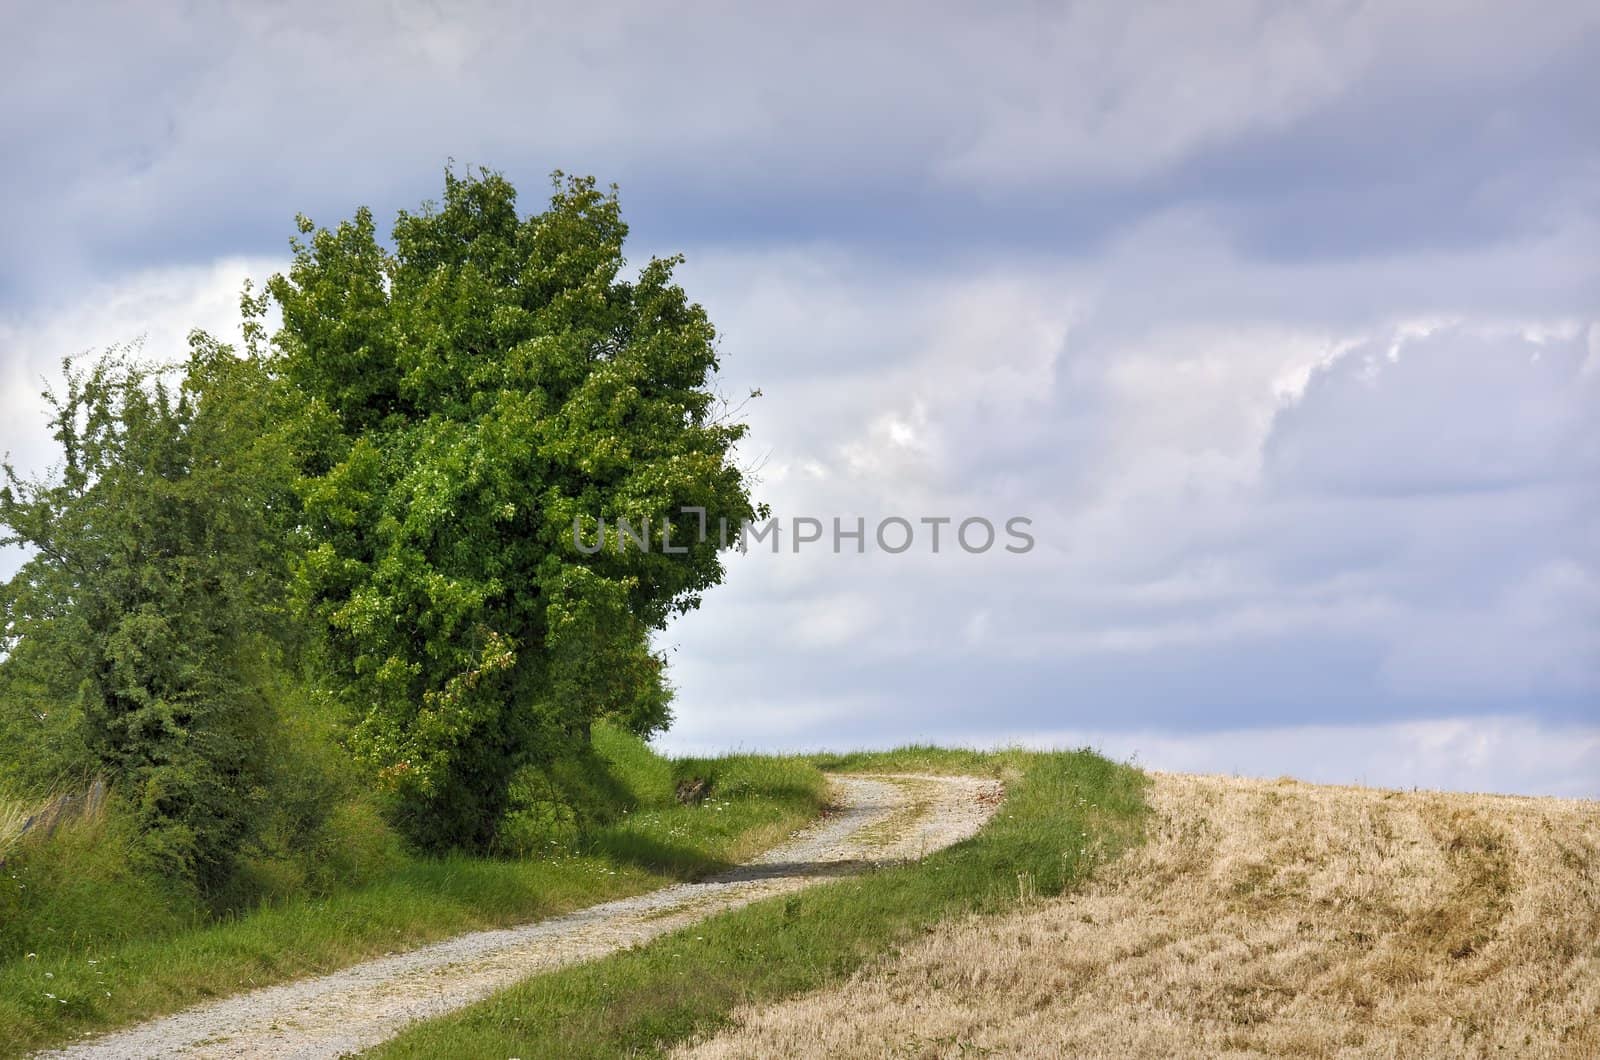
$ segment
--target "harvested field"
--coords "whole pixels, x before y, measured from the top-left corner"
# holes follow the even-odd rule
[[[796,1056],[1417,1056],[1600,1057],[1600,802],[1388,791],[1212,777],[1155,774],[1149,840],[1074,896],[1035,903],[1010,916],[951,925],[839,988],[740,1014],[729,1030],[680,1053],[694,1057]]]

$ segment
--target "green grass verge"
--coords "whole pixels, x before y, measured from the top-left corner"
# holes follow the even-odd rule
[[[550,852],[507,860],[461,857],[422,859],[398,854],[366,883],[317,897],[290,894],[218,920],[121,864],[126,822],[115,814],[66,830],[0,869],[0,1057],[20,1054],[250,988],[337,969],[362,959],[414,947],[466,931],[526,922],[726,868],[779,841],[822,809],[826,785],[822,774],[804,759],[744,755],[668,762],[630,738],[596,731],[611,766],[603,793],[567,790],[564,796],[594,819],[611,799],[610,821],[586,827],[577,841]],[[699,806],[679,806],[671,794],[677,778],[708,778],[711,795]]]
[[[839,982],[863,965],[955,916],[1003,911],[1025,894],[1052,895],[1076,885],[1098,864],[1139,840],[1145,811],[1143,774],[1090,753],[965,752],[910,747],[901,751],[814,757],[815,763],[835,770],[941,772],[999,776],[1007,781],[1007,797],[993,820],[974,838],[914,864],[881,870],[719,915],[690,928],[592,963],[536,977],[459,1013],[419,1026],[370,1054],[382,1057],[626,1057],[660,1055],[676,1044],[713,1032],[740,1006],[770,1002]]]

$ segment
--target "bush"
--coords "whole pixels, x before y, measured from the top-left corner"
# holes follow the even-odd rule
[[[288,547],[281,521],[292,509],[287,468],[270,442],[275,430],[270,382],[261,364],[197,334],[177,386],[164,373],[107,355],[82,372],[67,366],[65,392],[50,397],[64,464],[47,479],[24,480],[7,464],[0,489],[0,544],[21,544],[34,553],[0,591],[0,650],[6,651],[7,730],[39,737],[58,767],[87,756],[118,785],[139,825],[139,841],[129,854],[158,873],[210,892],[226,883],[264,799],[258,749],[271,719],[259,675],[283,632]],[[46,703],[66,712],[69,725],[29,734],[28,709],[49,724]]]

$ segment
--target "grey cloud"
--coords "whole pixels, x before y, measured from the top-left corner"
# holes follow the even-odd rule
[[[1587,350],[1583,333],[1539,343],[1515,334],[1486,335],[1459,328],[1442,328],[1426,336],[1389,343],[1370,343],[1349,351],[1313,374],[1301,398],[1278,414],[1264,449],[1267,484],[1278,490],[1406,496],[1434,493],[1513,490],[1545,482],[1600,483],[1600,378],[1582,375]]]
[[[10,253],[0,260],[0,282],[19,293],[120,267],[279,251],[297,209],[331,221],[364,202],[386,213],[433,192],[445,156],[508,168],[530,189],[555,165],[621,181],[649,238],[756,243],[823,236],[947,256],[1019,246],[1089,253],[1138,219],[1183,205],[1211,210],[1250,245],[1288,256],[1343,254],[1428,242],[1446,232],[1480,243],[1507,240],[1540,222],[1522,204],[1550,201],[1562,177],[1594,163],[1593,137],[1540,115],[1574,113],[1596,86],[1585,43],[1596,22],[1585,4],[1546,3],[1538,14],[1489,6],[1468,14],[1447,5],[1216,5],[1154,9],[1111,3],[985,11],[896,7],[667,11],[649,6],[546,12],[512,5],[322,4],[201,6],[56,5],[18,14],[6,39],[8,111],[0,126],[18,161],[0,181]],[[1471,136],[1447,132],[1471,117]]]

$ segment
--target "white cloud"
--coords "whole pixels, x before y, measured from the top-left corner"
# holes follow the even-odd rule
[[[836,256],[814,269],[690,265],[695,290],[725,327],[728,370],[769,394],[754,410],[754,440],[780,460],[833,462],[844,447],[847,476],[767,484],[779,513],[1007,513],[1014,507],[1036,517],[1040,547],[1029,556],[751,556],[733,562],[730,582],[667,635],[680,646],[681,740],[734,731],[759,744],[767,717],[790,717],[788,704],[848,695],[862,710],[816,725],[783,722],[785,746],[989,735],[1067,725],[1109,733],[1107,718],[1139,732],[1183,717],[1190,754],[1238,746],[1241,731],[1299,730],[1298,722],[1392,722],[1384,732],[1434,749],[1384,758],[1387,782],[1468,783],[1448,762],[1472,741],[1418,736],[1453,731],[1428,718],[1526,711],[1525,727],[1499,736],[1517,747],[1600,703],[1595,585],[1600,517],[1588,469],[1598,395],[1581,380],[1583,295],[1552,305],[1489,280],[1523,252],[1278,268],[1240,260],[1204,231],[1181,226],[1163,254],[1159,226],[1109,248],[1104,258],[893,279],[893,297],[867,310],[836,277],[857,266]],[[790,311],[772,321],[746,309],[745,290],[780,290],[821,320],[843,313],[881,343],[876,372],[854,363],[847,386],[817,386],[791,361],[771,386],[761,375],[773,349],[796,342]],[[1327,768],[1354,780],[1365,734],[1331,742]],[[1530,772],[1483,763],[1476,786],[1530,791]],[[827,641],[825,669],[793,648],[811,639],[791,619]],[[1543,257],[1558,290],[1588,267]],[[1546,779],[1571,786],[1589,757]],[[825,345],[814,354],[825,379],[834,355]],[[1285,736],[1260,756],[1293,747]]]
[[[1355,348],[1318,370],[1298,400],[1280,412],[1267,448],[1269,477],[1285,489],[1418,493],[1525,485],[1557,477],[1600,474],[1600,393],[1581,381],[1582,350],[1570,328],[1533,340],[1497,329],[1437,327],[1403,332],[1389,341]],[[1447,417],[1429,413],[1449,409]]]
[[[142,342],[142,356],[159,361],[180,361],[187,353],[187,335],[197,327],[228,341],[239,342],[239,296],[247,278],[258,285],[284,263],[230,257],[207,265],[159,268],[138,272],[113,282],[103,282],[24,311],[0,309],[0,424],[0,451],[10,452],[19,470],[41,469],[53,456],[40,390],[58,378],[62,359],[96,355],[113,346]]]
[[[1587,355],[1583,363],[1580,374],[1584,380],[1589,381],[1591,385],[1593,380],[1600,376],[1600,321],[1589,324],[1586,332],[1587,346]]]

